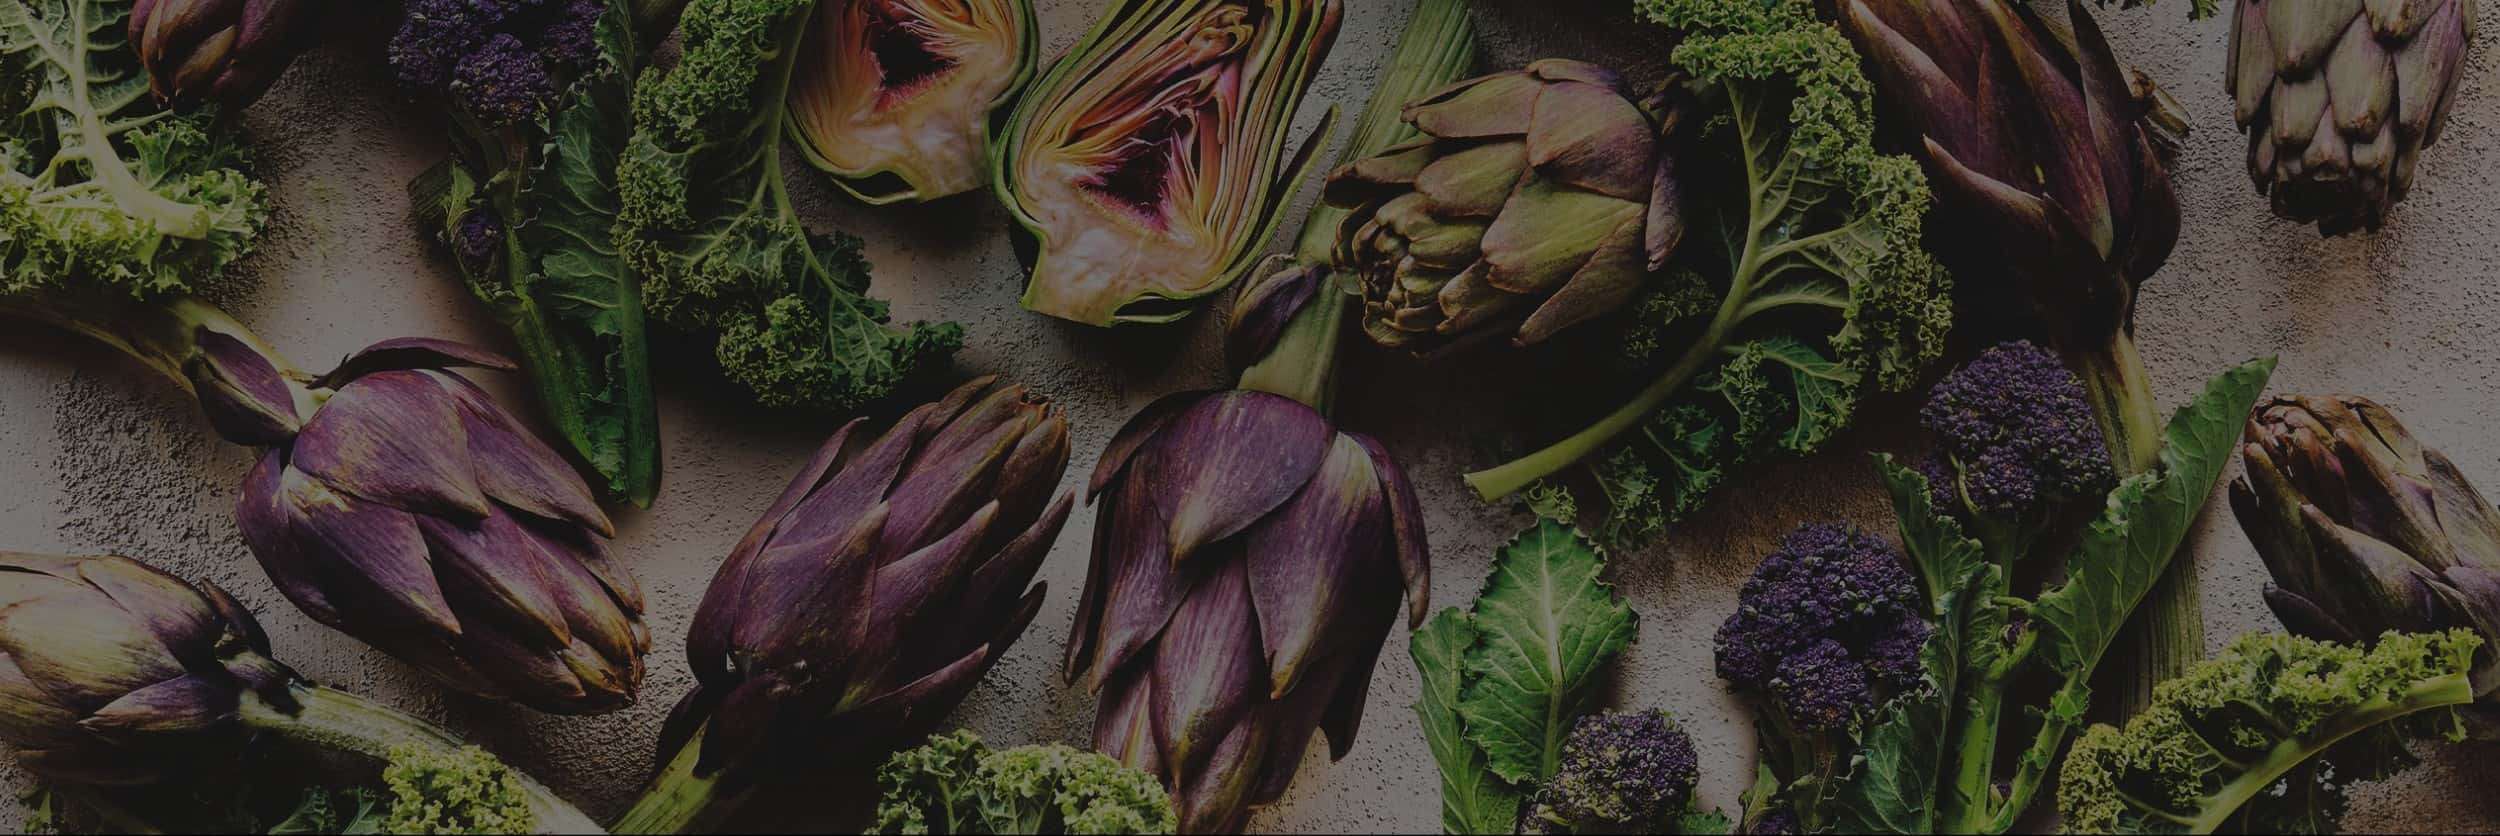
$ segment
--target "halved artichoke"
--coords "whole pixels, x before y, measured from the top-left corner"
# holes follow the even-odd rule
[[[932,200],[977,189],[987,177],[992,115],[1029,81],[1034,69],[1038,36],[1031,0],[824,0],[817,8],[790,87],[790,133],[813,165],[831,174],[846,191],[870,204]]]
[[[1023,306],[1038,312],[1097,326],[1176,321],[1254,267],[1335,121],[1336,110],[1296,152],[1285,147],[1293,117],[1339,31],[1341,0],[1123,0],[1023,98],[992,156],[997,191],[1020,225],[1019,250],[1031,274]]]

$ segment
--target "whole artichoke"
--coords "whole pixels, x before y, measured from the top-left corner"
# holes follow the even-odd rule
[[[1429,559],[1418,502],[1402,471],[1373,439],[1336,430],[1321,412],[1290,398],[1255,390],[1171,395],[1140,412],[1111,442],[1091,480],[1091,496],[1101,506],[1091,567],[1066,661],[1067,673],[1090,681],[1099,695],[1094,740],[1097,750],[1160,777],[1172,791],[1183,833],[1238,832],[1253,805],[1272,802],[1286,790],[1315,728],[1326,732],[1335,757],[1351,748],[1377,655],[1403,596],[1414,620],[1424,614]]]
[[[2280,620],[2295,633],[2322,640],[2356,644],[2390,631],[2433,632],[2459,627],[2478,630],[2487,640],[2474,668],[2474,684],[2482,699],[2470,714],[2477,737],[2500,740],[2500,657],[2491,649],[2500,636],[2500,514],[2445,456],[2414,438],[2389,410],[2365,397],[2341,396],[2280,396],[2251,412],[2241,453],[2246,475],[2231,485],[2232,508],[2273,577],[2263,596]]]
[[[245,692],[284,702],[295,673],[269,657],[268,639],[250,613],[214,585],[194,586],[132,560],[110,557],[60,557],[0,552],[0,737],[30,771],[49,780],[106,785],[149,784],[198,764],[192,754],[218,745],[239,746],[243,735],[235,715]]]
[[[1626,304],[1665,262],[1683,235],[1678,194],[1660,120],[1679,121],[1672,111],[1656,115],[1629,96],[1619,75],[1579,61],[1548,59],[1517,70],[1460,82],[1406,105],[1403,120],[1423,135],[1332,171],[1324,197],[1330,205],[1351,210],[1337,239],[1335,267],[1359,277],[1365,332],[1381,346],[1428,352],[1473,338],[1507,333],[1519,346],[1532,344]]]
[[[864,769],[930,733],[1021,635],[1044,599],[1047,587],[1030,582],[1074,507],[1073,495],[1051,499],[1070,456],[1067,422],[1057,406],[1026,389],[984,377],[909,413],[877,437],[856,420],[832,438],[724,561],[696,613],[686,646],[698,685],[673,711],[661,736],[662,778],[617,828],[622,832],[672,832],[764,778],[822,764],[822,752],[837,746],[845,761]]]
[[[193,585],[136,561],[119,557],[57,557],[0,552],[0,743],[14,750],[20,764],[47,781],[76,786],[144,785],[169,780],[195,781],[206,771],[239,769],[249,740],[266,737],[396,770],[482,760],[512,794],[499,799],[437,799],[439,807],[393,810],[386,827],[435,822],[477,828],[460,817],[463,804],[512,804],[517,810],[499,811],[501,823],[552,833],[598,832],[597,824],[540,784],[436,727],[383,706],[311,683],[271,658],[268,638],[249,611],[212,584]]]
[[[2438,140],[2473,43],[2476,20],[2475,0],[2407,0],[2401,3],[2354,0],[2237,0],[2231,37],[2231,68],[2225,84],[2235,101],[2234,117],[2249,139],[2249,173],[2259,192],[2270,196],[2275,214],[2300,223],[2315,223],[2326,236],[2380,228],[2389,210],[2408,195],[2420,151]]]
[[[296,58],[318,39],[321,17],[337,4],[324,0],[135,0],[129,20],[129,36],[149,77],[151,91],[161,100],[176,103],[214,103],[233,110],[247,107],[260,97]]]

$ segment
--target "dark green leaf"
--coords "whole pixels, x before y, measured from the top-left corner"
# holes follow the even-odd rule
[[[1411,638],[1411,650],[1423,682],[1422,696],[1414,707],[1441,775],[1442,829],[1449,834],[1507,833],[1514,829],[1522,796],[1490,772],[1483,750],[1467,738],[1457,705],[1465,678],[1464,656],[1479,639],[1469,615],[1455,608],[1443,610]]]
[[[1601,578],[1604,562],[1595,546],[1565,525],[1543,519],[1504,548],[1476,605],[1473,623],[1481,638],[1465,656],[1466,677],[1458,707],[1468,737],[1486,752],[1490,769],[1515,785],[1540,782],[1552,774],[1571,723],[1582,712],[1598,673],[1634,637],[1636,617]]]

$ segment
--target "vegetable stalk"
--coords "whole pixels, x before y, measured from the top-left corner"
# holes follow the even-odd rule
[[[450,757],[469,745],[447,732],[414,717],[351,694],[299,681],[287,686],[286,705],[255,693],[244,694],[237,715],[246,727],[280,738],[324,750],[354,754],[378,767],[410,756],[412,752],[425,756]],[[535,779],[514,770],[538,833],[604,833],[595,821]]]

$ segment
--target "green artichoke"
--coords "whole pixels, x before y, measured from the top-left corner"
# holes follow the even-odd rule
[[[1683,232],[1671,160],[1661,142],[1661,122],[1625,91],[1623,80],[1609,69],[1559,58],[1455,84],[1407,105],[1403,119],[1423,135],[1341,168],[1328,177],[1326,201],[1352,211],[1342,225],[1335,255],[1336,268],[1360,277],[1365,332],[1381,346],[1428,352],[1476,337],[1508,332],[1518,345],[1530,345],[1626,304],[1667,260]]]
[[[2474,39],[2475,0],[2238,0],[2233,27],[2227,88],[2235,99],[2235,120],[2250,139],[2249,170],[2259,192],[2270,196],[2274,213],[2298,223],[2316,223],[2324,235],[2380,228],[2388,211],[2409,193],[2420,150],[2438,140]]]
[[[817,6],[790,91],[790,132],[811,164],[835,176],[838,186],[870,204],[931,200],[974,190],[987,182],[991,119],[1033,75],[1038,34],[1030,0],[824,0]]]
[[[1335,120],[1335,110],[1296,152],[1286,142],[1294,116],[1338,34],[1341,0],[1122,0],[1021,99],[992,154],[994,186],[1017,224],[1017,247],[1030,275],[1023,305],[1033,311],[1094,326],[1177,321],[1254,269]]]
[[[2292,632],[2325,641],[2356,643],[2393,631],[2420,633],[2459,628],[2477,629],[2487,640],[2472,671],[2479,702],[2466,715],[2477,738],[2500,739],[2500,657],[2491,650],[2500,639],[2500,514],[2444,455],[2415,439],[2389,410],[2366,397],[2338,396],[2280,396],[2255,408],[2248,420],[2241,455],[2246,474],[2230,486],[2234,514],[2264,560],[2273,581],[2263,593],[2266,603]]]

